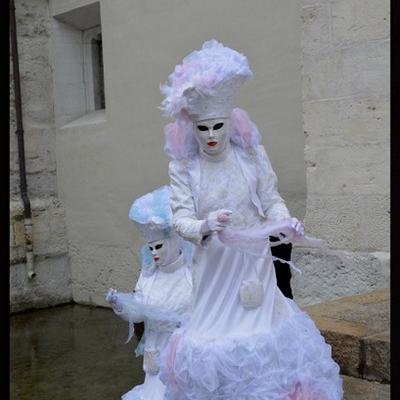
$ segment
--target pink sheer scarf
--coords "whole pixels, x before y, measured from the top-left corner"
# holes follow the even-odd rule
[[[269,243],[270,247],[282,244],[292,243],[296,245],[307,247],[327,248],[327,243],[323,240],[307,235],[299,235],[293,227],[294,223],[292,218],[287,218],[279,221],[267,221],[261,224],[242,230],[237,230],[227,227],[217,234],[220,241],[224,244],[256,256],[265,257],[268,255],[268,245],[269,236],[277,236],[280,240]],[[288,264],[296,271],[301,273],[299,269],[290,261],[285,260],[272,256],[272,259]]]

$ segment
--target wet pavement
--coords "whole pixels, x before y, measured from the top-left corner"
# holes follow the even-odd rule
[[[118,399],[133,386],[143,382],[142,357],[136,358],[134,352],[137,342],[135,337],[125,345],[128,333],[128,324],[119,318],[110,309],[72,305],[68,305],[14,315],[11,317],[10,360],[10,391],[12,400],[110,400]]]

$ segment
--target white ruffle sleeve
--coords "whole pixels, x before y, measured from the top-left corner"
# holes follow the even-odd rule
[[[130,322],[138,323],[144,321],[144,316],[136,309],[134,300],[135,298],[134,293],[122,293],[118,292],[116,295],[117,299],[117,306],[113,307],[114,313],[124,320]]]
[[[196,215],[194,201],[190,184],[189,175],[185,164],[186,160],[172,160],[169,165],[169,170],[171,193],[170,203],[173,214],[173,226],[181,237],[197,245],[201,245],[204,244],[201,229],[204,220],[197,220]]]
[[[256,155],[257,165],[257,194],[261,202],[263,211],[266,217],[271,220],[280,220],[286,218],[290,218],[290,214],[284,201],[277,190],[277,177],[274,171],[273,171],[271,163],[263,145],[258,145],[256,150],[257,156]]]

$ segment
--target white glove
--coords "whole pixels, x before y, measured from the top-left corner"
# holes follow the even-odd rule
[[[297,232],[295,233],[301,236],[304,236],[305,232],[305,229],[303,223],[296,218],[294,217],[292,217],[292,228]]]
[[[116,293],[117,295],[117,290],[112,288],[110,288],[107,294],[106,299],[106,300],[113,308],[115,310],[118,312],[120,312],[122,311],[122,307],[118,304]]]
[[[226,227],[230,222],[232,211],[224,209],[219,209],[221,210],[214,211],[210,213],[201,228],[202,233],[212,232],[216,231],[220,231]]]

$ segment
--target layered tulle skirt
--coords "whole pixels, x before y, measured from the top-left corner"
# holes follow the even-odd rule
[[[293,301],[287,300],[293,311],[292,315],[277,326],[263,333],[234,336],[225,336],[212,339],[206,335],[202,337],[188,333],[184,327],[177,330],[171,338],[168,345],[161,354],[161,365],[160,378],[166,386],[165,399],[170,400],[318,400],[343,400],[342,384],[338,365],[331,359],[331,347],[325,341],[311,319]]]
[[[121,398],[121,400],[164,400],[164,395],[165,388],[159,379],[157,375],[152,375],[146,374],[145,382],[132,388],[129,392],[125,393]]]

